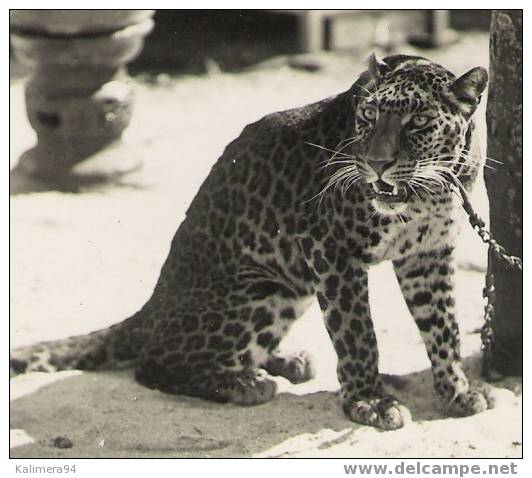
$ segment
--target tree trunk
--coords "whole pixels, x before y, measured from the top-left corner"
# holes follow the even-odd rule
[[[510,254],[522,257],[523,246],[522,209],[522,10],[494,10],[492,17],[490,43],[490,80],[487,109],[487,129],[488,133],[487,156],[502,162],[492,164],[497,170],[485,169],[484,174],[490,206],[490,228],[495,238]],[[523,309],[522,272],[508,267],[505,262],[493,257],[491,259],[496,298],[493,322],[493,343],[491,359],[488,368],[503,375],[522,375],[522,321]]]

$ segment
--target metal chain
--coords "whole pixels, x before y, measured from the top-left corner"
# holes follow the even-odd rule
[[[463,185],[457,181],[455,183],[460,193],[464,209],[468,215],[470,224],[480,237],[484,243],[488,244],[488,260],[483,297],[487,299],[484,314],[484,323],[481,329],[481,334],[482,350],[487,358],[484,362],[486,369],[489,369],[489,362],[491,358],[491,352],[493,344],[493,333],[492,326],[495,310],[495,302],[496,298],[495,293],[494,277],[492,269],[493,258],[502,259],[511,267],[522,271],[522,259],[508,254],[503,246],[496,241],[490,231],[486,229],[486,224],[474,211]]]
[[[493,334],[492,323],[494,318],[495,308],[495,295],[494,276],[492,270],[492,261],[493,253],[491,244],[488,249],[488,261],[485,279],[485,286],[483,290],[483,296],[486,300],[486,304],[484,310],[484,322],[481,328],[480,334],[481,338],[481,349],[483,352],[491,357],[490,353],[491,353],[493,341]]]
[[[467,196],[467,194],[464,188],[461,184],[458,184],[458,188],[463,202],[463,207],[469,217],[469,221],[471,225],[477,232],[483,242],[489,245],[489,250],[496,258],[504,260],[509,265],[522,271],[522,259],[518,257],[509,255],[504,247],[497,242],[490,231],[486,229],[486,224],[475,212]]]

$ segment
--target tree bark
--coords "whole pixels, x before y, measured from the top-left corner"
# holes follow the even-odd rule
[[[490,228],[495,238],[510,254],[522,257],[523,247],[522,208],[522,114],[523,107],[522,94],[522,10],[495,10],[492,15],[490,39],[490,80],[487,109],[487,129],[488,133],[487,156],[502,162],[492,164],[497,170],[485,169],[484,175],[490,206]],[[522,363],[523,333],[522,329],[523,299],[522,272],[508,267],[504,262],[493,257],[491,261],[494,280],[496,300],[493,322],[493,344],[489,369],[504,375],[522,375]]]

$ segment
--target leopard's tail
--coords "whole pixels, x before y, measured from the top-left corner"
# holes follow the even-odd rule
[[[132,364],[138,356],[142,342],[140,313],[138,313],[118,324],[85,335],[81,335],[53,341],[43,342],[15,349],[10,354],[10,375],[12,376],[33,371],[41,371],[48,372],[71,369],[92,370],[111,368],[122,368]]]

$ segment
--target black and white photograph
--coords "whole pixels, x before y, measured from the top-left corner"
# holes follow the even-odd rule
[[[35,9],[24,9],[13,2],[9,11],[9,186],[9,351],[9,449],[13,475],[35,473],[36,458],[70,471],[80,458],[267,459],[238,461],[264,463],[303,458],[324,459],[333,474],[404,474],[409,463],[456,467],[454,476],[516,474],[523,451],[523,9],[234,9],[156,9]],[[414,476],[438,475],[441,469],[416,468]],[[361,470],[360,458],[389,468]],[[167,465],[178,474],[180,460]]]

